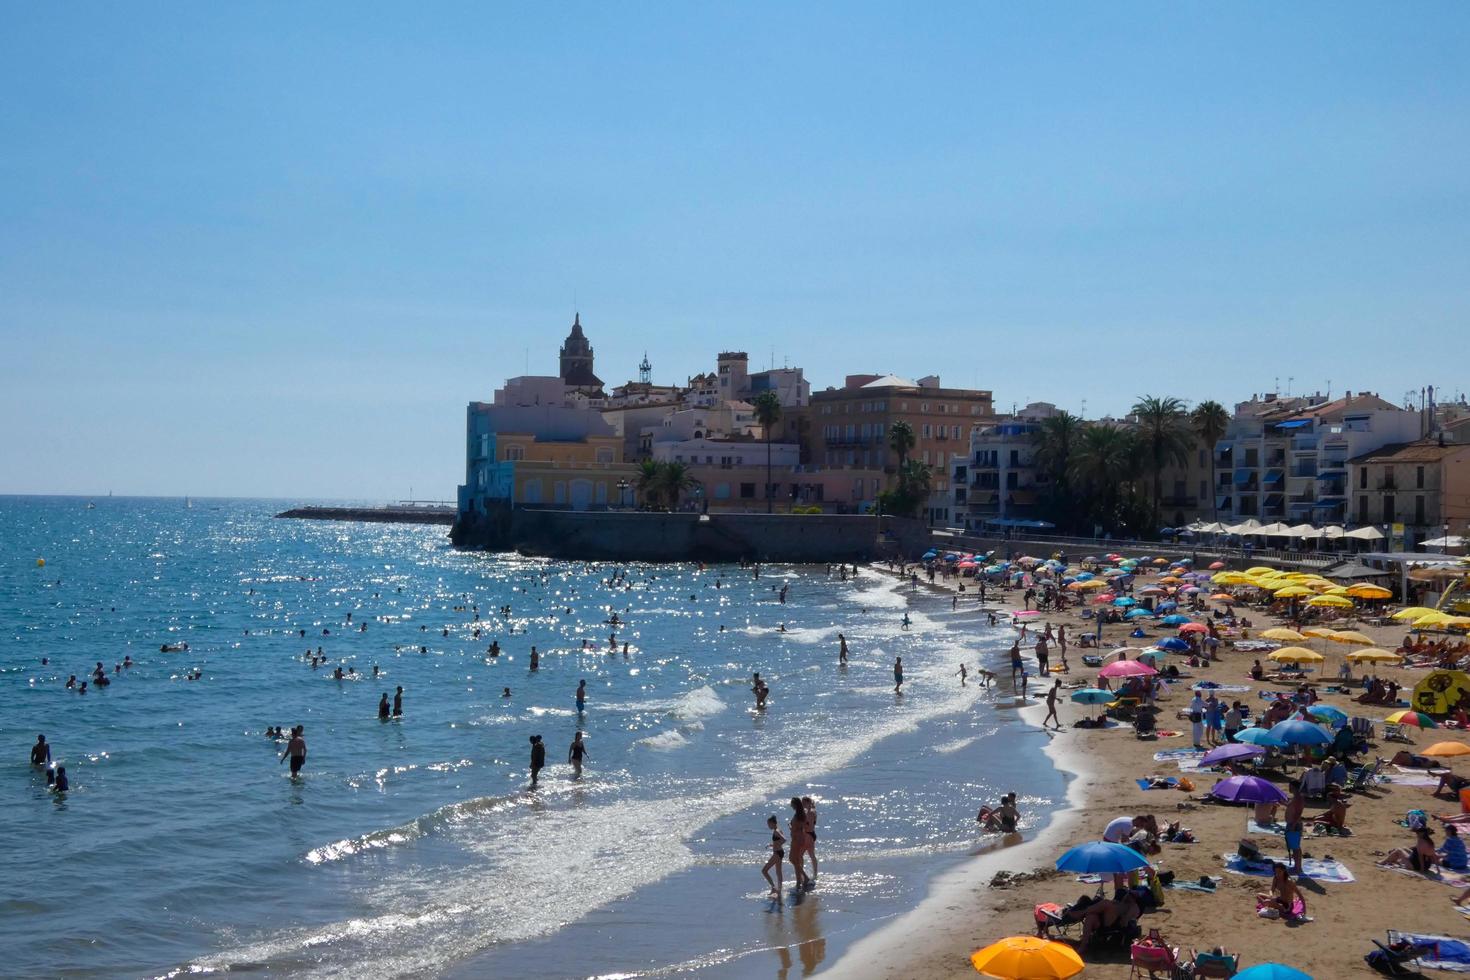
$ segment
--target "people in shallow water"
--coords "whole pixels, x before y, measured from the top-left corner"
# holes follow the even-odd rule
[[[569,748],[568,757],[568,762],[572,765],[575,776],[580,777],[582,773],[582,766],[585,755],[585,744],[583,740],[583,732],[579,730],[575,734],[574,738]]]
[[[390,707],[387,693],[383,691],[378,707],[378,715],[379,719],[386,720],[390,717]]]
[[[586,700],[586,682],[583,678],[579,683],[575,694],[576,706],[578,713],[584,712]]]
[[[511,690],[508,686],[503,688],[502,698],[511,698],[512,696]]]
[[[58,766],[55,771],[55,777],[53,787],[56,792],[61,793],[69,791],[69,780],[64,766]]]
[[[401,717],[403,713],[402,706],[403,689],[402,686],[397,686],[393,700],[392,716],[397,717]]]
[[[32,746],[30,754],[30,765],[39,767],[47,765],[51,759],[50,747],[47,743],[44,734],[38,734],[36,743]]]

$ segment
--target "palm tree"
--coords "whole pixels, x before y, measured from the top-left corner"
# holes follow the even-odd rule
[[[762,427],[766,444],[767,466],[766,495],[768,507],[768,514],[773,512],[773,496],[771,484],[772,463],[771,450],[771,441],[774,424],[780,419],[782,407],[777,394],[773,391],[767,390],[759,394],[753,401],[755,417]]]
[[[930,492],[932,481],[932,470],[930,466],[918,461],[910,460],[905,462],[899,473],[900,487],[913,499],[917,502],[926,501]]]
[[[1159,524],[1162,493],[1162,472],[1170,462],[1185,467],[1196,437],[1190,426],[1189,418],[1183,400],[1173,397],[1141,396],[1132,409],[1144,447],[1147,468],[1152,477],[1151,533],[1156,533]]]
[[[1226,409],[1218,402],[1208,399],[1196,406],[1191,415],[1191,422],[1195,431],[1208,450],[1210,462],[1210,492],[1215,520],[1219,520],[1216,477],[1215,446],[1225,434],[1229,426],[1230,416]]]
[[[891,424],[889,431],[889,446],[898,455],[898,467],[900,471],[908,458],[908,454],[916,444],[916,439],[912,426],[907,421],[900,419]]]
[[[1082,419],[1065,411],[1043,420],[1033,436],[1036,445],[1035,462],[1038,473],[1045,481],[1045,491],[1048,498],[1048,515],[1061,526],[1070,526],[1075,523],[1077,511],[1069,483],[1070,460],[1082,429]]]
[[[1120,503],[1124,492],[1137,477],[1137,441],[1129,431],[1107,425],[1095,425],[1082,428],[1070,457],[1069,478],[1078,490],[1085,492],[1092,518],[1110,532],[1116,530],[1121,520]]]
[[[637,492],[646,505],[650,499],[656,498],[660,490],[660,484],[663,464],[651,459],[644,459],[639,462],[635,485]]]
[[[679,462],[668,462],[660,464],[657,485],[659,492],[667,497],[669,510],[676,510],[680,497],[684,491],[692,489],[700,485],[700,481],[692,476],[686,464]]]

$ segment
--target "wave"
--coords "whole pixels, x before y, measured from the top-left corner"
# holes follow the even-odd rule
[[[693,721],[709,717],[724,711],[728,707],[711,686],[707,685],[688,692],[678,699],[669,713],[674,719]]]
[[[667,751],[683,747],[689,744],[689,740],[678,731],[668,730],[635,741],[634,745],[662,751]]]

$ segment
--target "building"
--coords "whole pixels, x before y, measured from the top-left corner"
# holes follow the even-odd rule
[[[594,351],[584,333],[577,312],[569,334],[560,349],[559,355],[560,365],[559,375],[569,388],[593,398],[603,398],[603,383],[594,372]]]
[[[970,430],[975,423],[993,418],[991,391],[943,388],[937,376],[914,381],[890,375],[848,375],[843,387],[812,393],[809,406],[792,412],[788,430],[800,432],[804,446],[803,463],[829,469],[855,469],[880,471],[891,484],[897,472],[897,457],[888,444],[893,424],[901,419],[910,425],[916,439],[909,458],[932,466],[931,496],[923,517],[939,523],[956,520],[950,485],[954,464],[968,459]]]
[[[1327,400],[1318,395],[1283,399],[1271,394],[1238,404],[1227,434],[1216,444],[1216,499],[1221,521],[1237,522],[1251,517],[1269,523],[1341,524],[1348,519],[1348,460],[1387,445],[1414,440],[1423,435],[1423,413],[1400,408],[1371,393],[1348,393],[1341,399]]]
[[[954,465],[953,478],[954,520],[968,529],[991,526],[1013,526],[1012,521],[1039,521],[1041,496],[1045,489],[1045,478],[1036,467],[1036,441],[1042,420],[1057,414],[1057,407],[1049,403],[1031,403],[1011,417],[996,418],[992,423],[973,425],[970,430],[968,457]]]
[[[873,509],[877,495],[883,488],[883,473],[874,470],[825,469],[794,465],[776,466],[771,473],[773,506],[778,513],[794,507],[819,507],[827,513],[866,513]],[[699,463],[690,465],[689,472],[700,484],[696,497],[700,506],[712,511],[761,513],[767,509],[763,490],[767,476],[763,443],[757,443],[753,453],[744,453],[744,463]]]
[[[1355,523],[1378,525],[1389,541],[1391,550],[1411,550],[1421,542],[1451,535],[1465,536],[1470,522],[1470,445],[1458,444],[1437,437],[1384,446],[1346,461],[1349,500],[1348,513]]]

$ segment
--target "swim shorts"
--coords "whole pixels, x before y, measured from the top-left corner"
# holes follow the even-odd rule
[[[1295,851],[1300,850],[1302,839],[1302,832],[1300,828],[1295,830],[1285,830],[1285,843],[1288,851]]]

